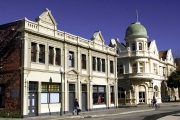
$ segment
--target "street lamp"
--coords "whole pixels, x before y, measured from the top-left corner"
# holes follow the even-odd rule
[[[61,89],[61,90],[60,94],[61,92],[60,96],[60,100],[61,104],[60,102],[61,105],[60,110],[60,114],[62,117],[62,89],[63,91],[62,86],[62,76],[64,72],[64,69],[61,65],[60,69],[61,79],[61,87],[60,85]]]
[[[152,100],[154,96],[154,90],[153,83],[153,79],[152,82]]]

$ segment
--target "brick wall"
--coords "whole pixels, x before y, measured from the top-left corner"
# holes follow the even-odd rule
[[[0,113],[11,114],[19,114],[20,116],[21,110],[21,101],[20,95],[21,91],[20,86],[21,73],[20,69],[21,65],[20,63],[21,59],[20,60],[21,50],[21,42],[20,37],[19,39],[17,35],[16,37],[12,38],[10,42],[5,46],[1,52],[3,51],[4,51],[3,54],[1,53],[1,62],[2,68],[0,68],[0,84],[4,84],[5,86],[5,108],[0,108]],[[4,28],[6,28],[5,26]],[[1,34],[0,36],[1,38]],[[1,42],[0,44],[1,46]],[[8,28],[8,25],[7,26]]]

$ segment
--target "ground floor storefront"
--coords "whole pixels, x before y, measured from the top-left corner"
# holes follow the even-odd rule
[[[128,80],[119,80],[118,85],[118,97],[119,105],[126,104],[134,105],[143,104],[147,104],[151,103],[153,97],[154,95],[157,100],[157,103],[161,103],[165,101],[172,101],[176,99],[177,100],[179,100],[178,88],[168,88],[166,83],[164,80],[163,82],[159,80],[154,79],[150,80],[144,79],[130,79]]]

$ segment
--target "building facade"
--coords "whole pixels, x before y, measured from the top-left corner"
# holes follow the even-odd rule
[[[167,87],[167,83],[166,82],[170,73],[176,69],[176,64],[175,66],[173,56],[171,50],[171,49],[164,51],[158,51],[155,40],[148,42],[148,37],[146,29],[143,25],[140,24],[140,22],[136,22],[134,23],[133,23],[127,28],[125,38],[125,44],[121,43],[118,39],[112,39],[110,43],[110,46],[116,46],[117,48],[117,54],[119,55],[117,59],[118,89],[119,104],[123,104],[128,103],[132,105],[133,104],[150,104],[154,95],[157,99],[157,102],[160,103],[163,101],[166,101],[170,99],[173,100],[176,95],[176,99],[180,99],[177,90],[179,89],[171,89]]]
[[[117,66],[117,60],[116,47],[111,47],[104,45],[104,39],[100,31],[96,31],[93,35],[92,39],[90,40],[58,30],[56,21],[52,15],[50,10],[46,9],[36,20],[35,22],[27,19],[27,18],[6,24],[0,26],[1,34],[0,33],[1,57],[0,80],[1,96],[0,105],[1,103],[0,113],[14,113],[18,114],[22,117],[57,114],[63,113],[72,112],[73,108],[74,100],[78,99],[80,107],[83,111],[87,111],[99,109],[105,109],[116,108],[118,107]]]

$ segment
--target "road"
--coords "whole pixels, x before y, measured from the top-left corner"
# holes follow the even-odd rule
[[[143,111],[137,112],[128,112],[121,114],[122,113],[117,114],[105,115],[98,116],[97,114],[97,117],[81,118],[73,118],[73,120],[82,120],[80,119],[85,120],[156,120],[162,117],[173,114],[178,113],[180,113],[180,105],[173,105],[169,106],[162,106],[159,108],[155,110],[150,110],[142,112]],[[179,115],[179,120],[180,120],[180,116]],[[67,119],[70,120],[72,119]]]

